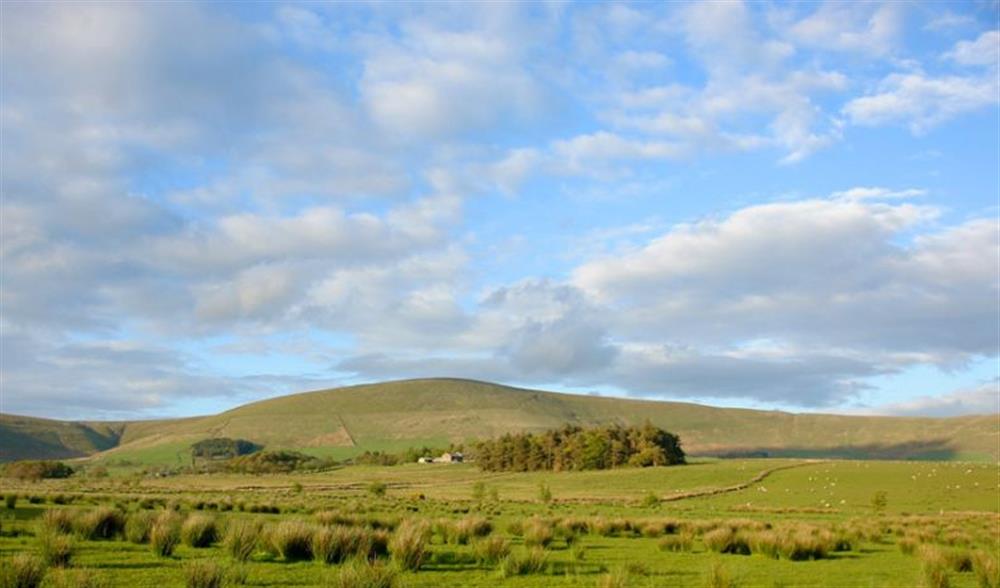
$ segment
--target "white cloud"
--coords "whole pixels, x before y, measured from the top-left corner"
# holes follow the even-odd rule
[[[995,313],[998,227],[984,218],[923,236],[904,246],[895,242],[898,234],[914,230],[935,215],[934,209],[906,203],[886,203],[838,198],[751,206],[721,219],[680,226],[634,250],[585,263],[576,269],[571,281],[601,303],[616,309],[615,335],[655,341],[658,333],[669,333],[672,339],[702,345],[729,345],[742,339],[767,337],[805,347],[868,349],[875,354],[889,352],[922,352],[944,366],[964,356],[995,353],[995,333],[990,329]]]
[[[866,54],[883,55],[890,53],[897,47],[903,31],[903,15],[904,5],[895,2],[875,3],[825,1],[815,12],[793,23],[781,23],[781,28],[787,31],[787,36],[798,45],[829,50],[857,52]]]
[[[917,197],[926,195],[928,191],[921,189],[906,189],[898,190],[882,187],[857,187],[846,190],[834,192],[830,197],[856,201],[865,200],[898,199],[904,199]]]
[[[969,66],[997,66],[1000,59],[1000,31],[995,30],[982,33],[975,41],[959,41],[951,51],[945,54],[946,58],[954,61],[959,64]]]
[[[975,387],[957,390],[937,396],[921,396],[908,401],[871,407],[867,412],[899,416],[921,416],[944,417],[985,414],[996,415],[1000,414],[1000,380],[994,380]]]
[[[522,57],[510,39],[487,31],[448,31],[421,25],[406,26],[404,38],[398,43],[383,43],[366,58],[360,89],[366,105],[374,119],[386,130],[410,138],[439,138],[487,128],[502,120],[509,123],[536,116],[542,110],[543,94],[541,87],[521,62]]]
[[[894,73],[883,79],[874,93],[850,101],[844,108],[844,114],[855,124],[872,126],[898,122],[907,123],[913,133],[918,134],[955,117],[982,109],[998,103],[998,88],[995,76],[990,75],[978,77],[961,76],[929,77],[920,73]]]

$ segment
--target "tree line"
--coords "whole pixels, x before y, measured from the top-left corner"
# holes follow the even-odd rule
[[[685,464],[685,456],[678,436],[647,423],[640,427],[613,425],[586,429],[573,425],[566,425],[562,428],[541,433],[506,434],[498,438],[479,442],[474,446],[474,457],[481,469],[488,471],[526,471],[549,470],[556,471],[606,469],[628,466],[643,467]]]

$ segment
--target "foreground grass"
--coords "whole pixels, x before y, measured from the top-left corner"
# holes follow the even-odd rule
[[[355,562],[324,564],[309,558],[285,557],[273,546],[275,529],[301,525],[309,532],[368,524],[367,537],[381,537],[388,547],[364,550],[390,567],[377,572],[403,586],[574,586],[701,587],[711,585],[713,569],[741,587],[809,586],[826,587],[915,587],[926,585],[928,565],[937,565],[952,588],[993,587],[959,560],[986,553],[995,568],[1000,536],[996,466],[917,462],[796,462],[792,460],[709,461],[691,467],[552,474],[482,474],[469,466],[443,467],[350,468],[309,476],[213,477],[96,481],[71,480],[15,488],[5,480],[1,491],[21,493],[15,509],[0,509],[0,559],[39,552],[43,513],[56,510],[69,517],[110,505],[136,520],[176,508],[178,517],[219,525],[213,540],[192,541],[194,523],[188,523],[188,537],[167,557],[158,556],[137,532],[128,541],[128,524],[111,540],[95,540],[76,534],[68,570],[50,569],[46,586],[83,585],[75,573],[86,573],[93,586],[180,587],[199,561],[222,563],[230,586],[234,577],[249,586],[330,586],[365,575]],[[797,561],[767,553],[767,537],[836,534],[849,538],[849,550],[830,550],[815,561]],[[430,532],[419,566],[394,564],[392,529],[409,518]],[[657,496],[732,486],[764,471],[801,463],[800,467],[780,470],[741,491],[671,502],[643,501],[650,492]],[[260,538],[242,565],[235,562],[224,535],[239,520],[243,529],[260,529]],[[745,541],[752,555],[726,554],[725,541]],[[388,495],[378,499],[364,489],[376,479],[389,485]],[[473,500],[474,483],[480,482],[499,497]],[[887,493],[884,513],[872,510],[871,498],[877,490]],[[547,505],[538,499],[538,483],[549,486],[555,500]],[[51,528],[67,528],[59,515],[44,517]],[[530,566],[511,564],[535,558]]]

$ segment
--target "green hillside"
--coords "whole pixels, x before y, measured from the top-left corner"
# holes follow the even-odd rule
[[[519,389],[489,383],[452,379],[425,379],[365,385],[291,395],[249,404],[212,416],[171,420],[112,424],[56,423],[52,428],[78,428],[81,432],[118,431],[117,443],[95,444],[90,452],[77,441],[72,446],[77,455],[114,447],[100,454],[99,458],[148,463],[185,462],[189,445],[207,437],[245,438],[270,448],[291,448],[321,455],[345,456],[368,449],[398,450],[415,445],[443,445],[515,431],[540,431],[571,423],[590,425],[612,422],[639,424],[646,420],[680,435],[686,451],[694,455],[751,455],[913,459],[997,460],[1000,428],[993,414],[943,419],[824,415],[709,407],[694,404],[574,395]],[[53,433],[39,431],[33,438],[51,440]],[[30,444],[23,441],[12,445],[11,455]],[[0,423],[6,431],[8,417]]]
[[[113,422],[99,423],[69,422],[21,416],[0,414],[0,461],[9,461],[15,459],[56,459],[80,457],[89,455],[118,446],[120,435],[126,424]]]

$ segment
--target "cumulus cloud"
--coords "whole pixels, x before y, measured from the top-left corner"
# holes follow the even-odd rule
[[[897,46],[903,30],[903,5],[899,3],[855,3],[849,4],[833,1],[825,1],[815,11],[799,20],[789,23],[781,19],[782,24],[786,26],[787,36],[798,45],[840,51],[858,52],[877,55],[890,53]]]
[[[997,82],[995,75],[977,76],[955,76],[933,77],[920,73],[893,73],[884,78],[873,93],[852,100],[844,106],[844,113],[854,124],[870,126],[899,122],[906,123],[914,134],[919,134],[955,117],[997,104],[998,100]]]
[[[965,66],[991,66],[996,67],[1000,58],[1000,31],[995,30],[982,33],[977,39],[969,41],[959,41],[950,52],[946,53],[945,57]]]
[[[498,248],[478,232],[497,191],[524,205],[542,177],[545,193],[613,189],[618,198],[669,184],[666,171],[701,157],[772,149],[783,164],[801,161],[843,139],[845,125],[909,124],[916,133],[996,103],[994,30],[957,43],[926,73],[916,64],[886,76],[901,39],[899,6],[870,4],[851,12],[834,3],[786,11],[732,2],[671,6],[484,4],[468,10],[444,5],[275,5],[249,17],[225,5],[57,3],[5,5],[1,34],[4,102],[0,110],[4,159],[0,237],[4,410],[62,414],[142,414],[209,397],[240,398],[336,381],[332,373],[378,378],[445,373],[526,383],[612,387],[641,394],[736,398],[827,407],[852,398],[868,378],[918,364],[959,365],[973,356],[994,354],[997,225],[983,217],[944,225],[922,190],[860,186],[825,197],[750,206],[690,224],[636,223],[595,227],[566,241],[584,244],[537,271],[483,276],[483,259]],[[251,357],[272,337],[315,332],[330,352],[309,357],[317,372],[298,379],[262,373],[235,379],[183,352],[219,336]],[[855,73],[834,68],[828,54],[847,51],[874,56],[879,83],[841,108],[843,96],[862,87]]]
[[[365,103],[375,120],[387,130],[412,138],[428,138],[443,137],[486,128],[503,119],[509,121],[534,117],[542,107],[542,87],[529,72],[513,40],[486,30],[466,31],[445,30],[417,23],[408,25],[400,42],[384,43],[368,56],[360,86]]]
[[[927,233],[903,246],[896,242],[897,236],[936,216],[933,208],[905,203],[887,203],[838,198],[752,206],[720,219],[679,226],[634,251],[585,263],[575,270],[572,281],[591,296],[619,309],[618,329],[638,337],[648,337],[651,332],[667,332],[681,340],[717,344],[725,340],[770,337],[811,347],[815,345],[882,351],[926,352],[943,365],[962,355],[993,353],[996,341],[990,320],[995,314],[998,227],[993,221],[978,219],[937,232]]]

